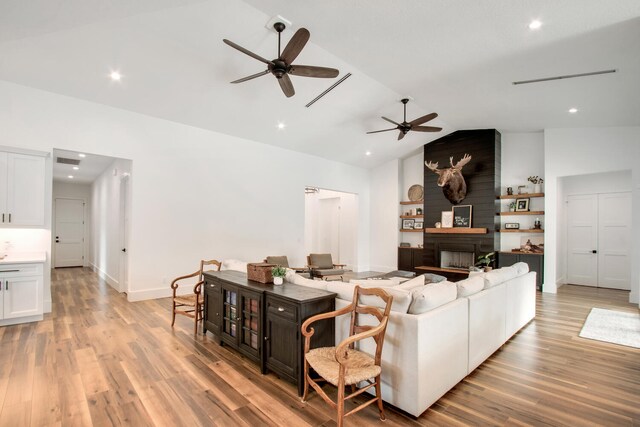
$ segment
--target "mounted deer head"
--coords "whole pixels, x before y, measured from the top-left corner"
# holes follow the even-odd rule
[[[425,162],[425,164],[428,168],[439,176],[437,184],[438,186],[443,188],[443,194],[451,203],[455,205],[460,203],[466,196],[467,186],[461,171],[464,166],[469,163],[472,157],[466,153],[463,158],[454,165],[452,156],[450,160],[451,167],[444,169],[438,169],[438,163]]]

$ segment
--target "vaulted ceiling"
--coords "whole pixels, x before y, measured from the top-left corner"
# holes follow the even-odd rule
[[[249,0],[232,2],[185,0],[112,0],[38,0],[27,2],[12,0],[0,2],[0,79],[28,86],[365,167],[372,167],[390,159],[408,155],[429,141],[456,129],[485,128],[524,132],[557,127],[575,127],[640,125],[640,2],[633,0],[606,2],[599,0],[474,0],[336,1]],[[277,35],[264,24],[277,13],[294,23],[283,34],[285,43],[302,25],[311,31],[311,40],[295,63],[333,67],[352,76],[309,109],[304,106],[334,81],[292,77],[297,93],[291,100],[284,97],[272,75],[235,85],[228,82],[265,69],[262,64],[221,43],[224,37],[268,58],[276,57]],[[428,124],[445,128],[441,134],[412,133],[398,143],[396,131],[366,136],[366,131],[391,127],[379,117],[383,115],[401,122],[402,107],[398,100],[407,95],[414,98],[407,108],[410,119],[436,110],[441,117]],[[617,73],[515,86],[514,81],[597,71],[616,68]],[[111,82],[108,75],[114,69],[123,74],[121,82]],[[542,21],[542,27],[534,31],[527,27],[534,18]],[[567,112],[572,106],[580,110],[575,115]]]

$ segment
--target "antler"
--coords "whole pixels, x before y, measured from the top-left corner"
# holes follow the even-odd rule
[[[429,162],[425,162],[425,164],[427,167],[428,168],[434,172],[436,172],[437,174],[438,166],[438,162],[434,163],[433,164],[430,160]]]
[[[453,162],[453,157],[450,157],[450,161],[452,169],[460,170],[468,163],[469,163],[472,158],[469,154],[465,154],[463,158],[454,165]]]

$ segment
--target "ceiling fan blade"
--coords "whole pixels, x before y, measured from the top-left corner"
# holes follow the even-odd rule
[[[423,126],[414,126],[410,129],[413,131],[426,132],[439,132],[443,129],[441,127]]]
[[[389,128],[391,129],[387,129],[375,131],[365,132],[368,134],[370,134],[384,132],[395,130],[397,130],[397,128]]]
[[[405,133],[401,131],[399,134],[398,138],[397,140],[399,141],[403,139],[406,134]]]
[[[304,28],[300,28],[294,35],[289,42],[281,54],[280,58],[288,64],[291,64],[294,60],[300,53],[310,38],[310,34],[308,30]]]
[[[397,126],[400,126],[400,123],[398,123],[390,119],[383,116],[381,118],[384,120],[389,122]]]
[[[295,93],[295,91],[292,83],[288,75],[284,74],[281,78],[278,79],[278,81],[282,90],[287,97],[292,97]]]
[[[241,83],[264,75],[270,73],[270,72],[267,68],[267,70],[239,79],[231,82],[229,83]]]
[[[300,65],[292,65],[289,73],[293,75],[306,77],[325,78],[333,78],[338,76],[339,70],[331,68],[314,66]]]
[[[229,40],[223,38],[223,42],[228,45],[240,51],[245,54],[266,64],[274,66],[273,62],[266,59],[244,48]]]
[[[413,126],[422,124],[434,119],[438,116],[437,113],[431,113],[426,115],[413,120],[414,121],[409,122],[409,124]]]

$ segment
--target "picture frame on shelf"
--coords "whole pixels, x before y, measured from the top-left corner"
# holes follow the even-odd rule
[[[419,229],[423,229],[424,228],[424,224],[423,221],[416,221],[414,224],[413,228],[417,230]]]
[[[530,199],[528,198],[520,198],[516,199],[516,204],[515,211],[518,212],[525,212],[529,211],[529,207]]]
[[[452,207],[453,217],[453,228],[471,228],[472,224],[472,205],[461,205]]]
[[[518,223],[505,223],[505,229],[518,229],[520,228],[520,224]]]
[[[415,219],[404,219],[402,222],[402,229],[404,229],[409,230],[414,228]]]
[[[441,216],[441,227],[444,228],[452,228],[453,226],[453,211],[442,211]]]

